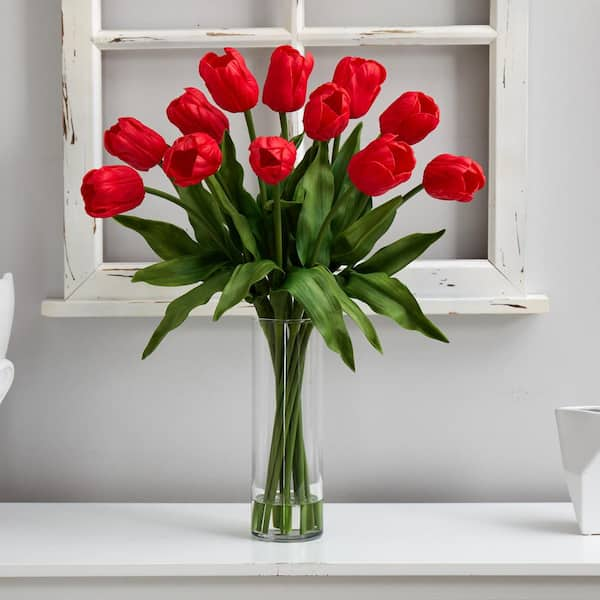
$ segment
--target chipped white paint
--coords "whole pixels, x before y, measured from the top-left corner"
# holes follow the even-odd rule
[[[424,311],[428,314],[523,314],[548,312],[548,298],[542,295],[522,295],[517,293],[487,260],[441,261],[423,260],[408,266],[402,273],[401,279],[413,289],[424,290],[418,297]],[[46,300],[42,307],[42,313],[47,316],[58,317],[143,316],[161,316],[170,301],[194,286],[176,288],[153,286],[142,283],[132,285],[131,279],[136,270],[151,263],[104,263],[96,272],[67,302],[59,300]],[[253,307],[245,302],[228,311],[228,316],[248,316],[253,314]],[[191,316],[212,316],[219,297],[215,297],[212,302],[193,311]],[[497,296],[478,296],[478,289],[482,284],[492,289],[503,283],[507,284]],[[364,307],[366,314],[374,314],[368,307]]]
[[[527,162],[528,54],[528,5],[522,0],[493,0],[491,8],[491,22],[497,32],[497,37],[490,47],[490,122],[489,211],[488,258],[520,291],[525,291],[525,235]]]
[[[419,290],[419,296],[433,298],[439,297],[449,301],[459,298],[478,297],[507,297],[514,298],[521,295],[515,287],[485,259],[479,260],[419,260],[407,267],[397,276],[413,290]],[[152,263],[103,263],[89,279],[71,296],[69,300],[129,300],[170,300],[180,295],[192,287],[164,287],[138,283],[132,286],[131,277],[139,269]],[[482,288],[489,293],[481,295]]]
[[[240,47],[274,46],[289,42],[301,51],[309,45],[343,46],[369,44],[375,45],[462,44],[490,45],[489,247],[487,260],[451,260],[419,261],[405,269],[400,276],[415,293],[427,314],[519,314],[548,311],[548,299],[544,296],[527,294],[525,282],[525,206],[527,95],[527,0],[491,0],[491,25],[424,27],[319,28],[305,27],[305,0],[290,0],[289,28],[255,28],[216,30],[140,30],[112,31],[102,30],[100,22],[100,0],[63,0],[65,31],[64,53],[66,90],[65,193],[66,280],[65,301],[51,300],[45,302],[42,310],[48,316],[152,316],[162,314],[166,302],[183,292],[182,288],[164,288],[130,283],[131,275],[141,264],[102,263],[100,222],[95,226],[83,211],[79,194],[80,179],[86,170],[101,163],[101,94],[100,51],[116,49],[165,49],[234,45]],[[302,112],[290,115],[290,130],[294,134],[302,130]],[[252,311],[242,305],[230,314],[246,315]],[[191,313],[201,315],[213,314],[209,305]]]
[[[101,50],[154,49],[210,48],[222,46],[251,47],[272,47],[291,42],[291,34],[286,28],[266,27],[264,28],[212,29],[137,30],[100,30],[92,38],[93,43]]]
[[[307,45],[327,46],[380,45],[489,45],[496,37],[496,32],[490,25],[474,26],[414,27],[407,28],[389,27],[346,27],[342,28],[330,27],[306,27],[300,34],[301,41]]]
[[[448,299],[440,298],[417,297],[424,312],[429,315],[504,314],[524,315],[544,313],[548,311],[548,301],[546,296],[533,294],[525,297],[477,298],[473,297]],[[162,317],[169,302],[167,299],[94,300],[71,300],[67,301],[50,299],[42,302],[42,315],[50,317]],[[228,311],[224,317],[251,317],[255,315],[253,305],[241,303]],[[189,316],[195,317],[212,317],[218,301],[218,295],[208,304],[194,309]],[[361,304],[366,315],[375,315],[371,309]]]
[[[91,218],[84,212],[80,191],[82,175],[90,169],[101,164],[101,53],[88,41],[100,27],[100,0],[63,0],[62,26],[63,30],[63,71],[62,82],[64,149],[64,243],[65,270],[64,293],[66,299],[89,277],[93,274],[102,260],[102,223]]]

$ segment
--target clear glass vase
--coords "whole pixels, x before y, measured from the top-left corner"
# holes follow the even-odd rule
[[[253,395],[253,473],[252,496],[252,533],[259,538],[272,541],[301,541],[319,536],[322,532],[321,400],[322,344],[319,334],[313,334],[313,326],[310,320],[257,319],[254,326],[253,337],[254,384]]]

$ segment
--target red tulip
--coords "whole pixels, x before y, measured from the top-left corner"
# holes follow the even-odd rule
[[[484,187],[486,182],[482,167],[475,161],[468,157],[456,156],[449,154],[441,154],[432,160],[425,168],[423,178],[423,184],[425,189],[430,196],[443,200],[455,200],[461,202],[470,202],[476,192]]]
[[[219,56],[213,52],[207,53],[201,60],[199,64],[199,72],[214,100],[222,108],[231,112],[244,112],[254,107],[258,103],[259,88],[256,80],[247,67],[243,57],[238,51],[232,48],[225,48],[225,55]]]
[[[118,122],[104,133],[104,144],[108,153],[122,160],[138,170],[147,171],[160,163],[168,146],[162,136],[136,119],[131,117],[118,118]]]
[[[348,175],[353,184],[362,192],[370,196],[376,196],[381,195],[409,179],[416,164],[414,153],[410,145],[391,134],[385,134],[373,141],[351,158],[348,167]]]
[[[281,182],[290,174],[294,167],[296,156],[296,149],[295,144],[277,136],[269,137],[258,137],[249,145],[250,155],[249,161],[252,168],[256,175],[265,182],[271,185],[274,185]]]
[[[91,170],[85,175],[82,182],[81,191],[86,211],[90,216],[98,218],[107,218],[133,209],[140,205],[145,195],[143,181],[139,174],[133,169],[127,166],[118,165],[116,166],[107,166]]]
[[[178,185],[184,187],[198,184],[207,177],[213,174],[219,169],[222,159],[221,151],[216,141],[208,134],[201,132],[191,134],[178,138],[166,152],[164,157],[163,166],[165,173]]]
[[[375,100],[381,89],[381,84],[386,80],[386,69],[376,61],[357,57],[345,57],[338,62],[334,73],[333,82],[346,89],[350,96],[350,118],[357,118],[366,114]]]
[[[185,88],[185,93],[172,101],[167,108],[166,113],[169,121],[179,128],[184,135],[199,132],[207,133],[220,144],[225,130],[229,129],[229,121],[225,114],[209,102],[201,91],[192,87]]]
[[[315,140],[326,141],[339,135],[347,126],[350,116],[350,96],[346,90],[334,83],[325,83],[312,92],[304,112],[304,128],[307,135]]]
[[[414,144],[422,140],[438,126],[440,117],[439,109],[433,98],[423,93],[423,92],[405,92],[389,106],[380,116],[380,133],[392,133],[396,135],[402,140],[410,144]]]
[[[263,90],[263,103],[276,112],[291,112],[300,109],[305,103],[308,76],[312,71],[314,64],[314,59],[311,53],[307,52],[305,56],[289,45],[277,47],[273,52]]]

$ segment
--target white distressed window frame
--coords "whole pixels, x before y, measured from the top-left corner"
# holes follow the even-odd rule
[[[326,27],[306,27],[304,23],[304,0],[289,0],[291,7],[289,28],[270,27],[215,30],[104,30],[101,26],[101,0],[63,0],[63,79],[65,220],[64,225],[65,274],[64,299],[43,301],[42,313],[49,316],[161,316],[166,303],[182,292],[181,288],[164,288],[130,283],[130,275],[146,263],[108,263],[103,261],[102,221],[91,218],[84,212],[79,190],[82,175],[102,162],[102,87],[101,52],[153,49],[206,48],[235,44],[238,48],[271,47],[289,42],[301,50],[305,46],[416,45],[488,45],[490,49],[489,77],[490,81],[488,258],[480,260],[423,260],[415,262],[402,272],[402,280],[415,292],[427,314],[539,313],[548,311],[547,296],[527,293],[525,277],[525,231],[527,139],[528,0],[491,0],[490,25],[394,28]],[[301,114],[293,114],[290,119],[291,131],[298,132],[301,126]],[[251,307],[240,305],[229,314],[248,315]],[[195,315],[213,314],[211,304],[193,311]]]

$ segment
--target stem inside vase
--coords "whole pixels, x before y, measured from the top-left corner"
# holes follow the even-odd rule
[[[255,469],[252,516],[252,533],[259,537],[276,541],[289,541],[307,539],[320,535],[322,528],[322,504],[319,431],[319,389],[312,389],[320,384],[313,370],[321,368],[310,354],[313,325],[309,320],[293,320],[259,319],[261,342],[268,351],[269,373],[255,373],[255,380],[264,383],[255,387],[255,425]],[[265,440],[266,429],[263,419],[272,423]],[[263,385],[268,376],[271,385]]]

